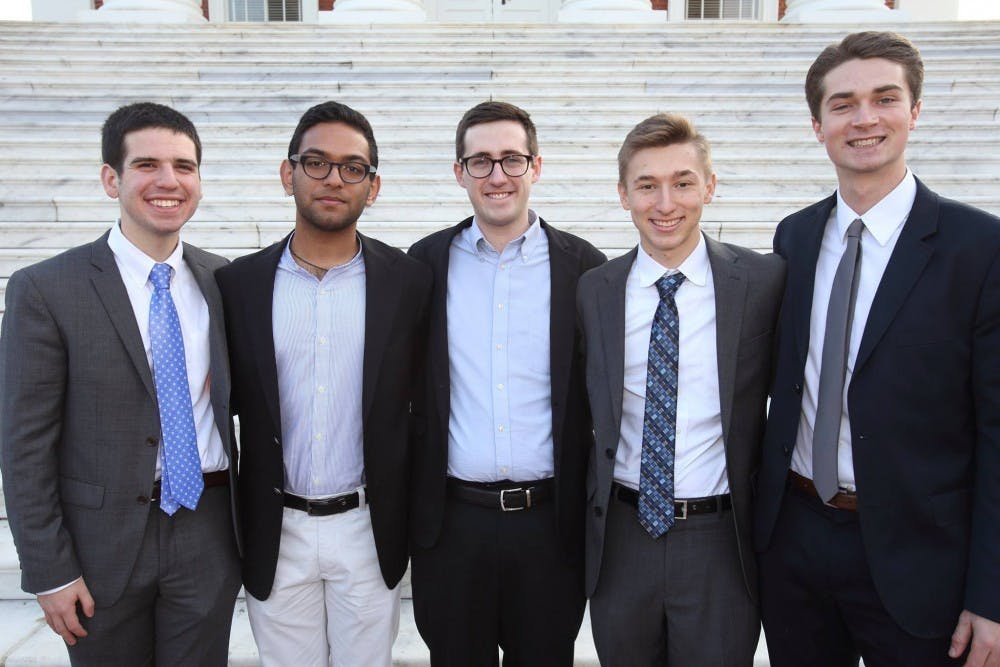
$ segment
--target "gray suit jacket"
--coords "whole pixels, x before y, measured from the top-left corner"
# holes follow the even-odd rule
[[[757,598],[757,576],[750,530],[753,478],[757,470],[771,368],[772,342],[784,281],[784,260],[774,255],[763,256],[752,251],[706,238],[715,291],[717,342],[722,425],[729,484],[745,582],[752,600]],[[634,250],[587,273],[581,278],[578,291],[578,308],[586,341],[587,385],[595,432],[595,448],[591,451],[587,482],[588,504],[586,531],[586,591],[590,597],[597,587],[604,546],[605,524],[620,433],[624,377],[625,283],[638,251]]]
[[[23,590],[35,593],[63,585],[82,575],[98,606],[109,606],[121,596],[137,556],[150,510],[159,511],[148,499],[154,482],[156,455],[161,431],[153,380],[131,304],[105,234],[100,239],[13,273],[8,282],[0,346],[0,456],[9,521],[21,563]],[[221,300],[212,272],[226,260],[185,244],[184,257],[202,290],[210,311],[211,397],[217,426],[229,456],[231,477],[236,469],[229,405],[229,373]],[[235,530],[235,525],[220,525],[217,530]]]

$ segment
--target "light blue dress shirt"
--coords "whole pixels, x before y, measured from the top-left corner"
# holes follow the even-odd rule
[[[276,272],[272,307],[274,344],[278,379],[286,492],[309,498],[321,498],[353,491],[363,484],[364,472],[362,442],[363,436],[361,408],[365,323],[366,276],[363,256],[360,251],[349,263],[330,269],[320,280],[295,263],[286,245]]]
[[[476,221],[456,236],[450,248],[447,296],[447,313],[451,388],[448,475],[468,481],[486,482],[503,480],[530,481],[553,476],[550,352],[550,323],[551,287],[548,240],[534,212],[530,212],[530,225],[525,234],[507,244],[499,254],[484,237]]]

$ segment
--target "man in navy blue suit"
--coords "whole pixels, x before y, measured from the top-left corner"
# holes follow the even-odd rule
[[[755,538],[760,557],[762,614],[772,666],[856,666],[860,655],[867,667],[887,665],[995,667],[1000,665],[1000,220],[980,210],[937,196],[908,170],[903,152],[920,113],[923,65],[917,48],[898,34],[869,32],[853,34],[822,52],[807,74],[806,89],[814,131],[837,170],[837,193],[781,221],[773,247],[789,264],[778,335],[777,364],[759,478]]]

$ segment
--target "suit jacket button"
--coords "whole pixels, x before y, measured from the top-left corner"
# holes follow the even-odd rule
[[[615,452],[610,448],[605,449],[605,454],[608,459],[613,459],[615,455]]]
[[[273,440],[274,444],[280,447],[282,445],[278,436],[273,436]]]
[[[282,491],[279,488],[275,487],[272,490],[273,494],[278,496],[282,495]]]
[[[594,509],[594,513],[596,517],[600,517],[603,516],[603,508],[599,506],[595,506]]]
[[[784,445],[783,444],[782,450],[785,456],[789,456],[791,453],[791,449],[788,444]]]
[[[794,389],[795,393],[801,395],[803,391],[803,389],[802,385],[798,383],[794,385]]]
[[[146,439],[146,444],[151,447],[157,447],[158,445],[158,438],[151,436]]]
[[[138,504],[145,505],[149,504],[149,498],[141,495],[136,498]]]

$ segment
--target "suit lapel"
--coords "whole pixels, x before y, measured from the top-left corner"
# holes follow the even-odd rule
[[[738,264],[736,254],[721,243],[706,238],[707,249],[713,277],[715,297],[717,351],[721,416],[724,443],[729,441],[728,436],[732,418],[739,345],[743,323],[748,285],[745,270]]]
[[[93,265],[97,270],[90,279],[134,366],[151,398],[156,402],[156,394],[151,372],[134,311],[113,254],[107,242],[109,233],[105,233],[102,237],[93,243],[91,260]]]
[[[230,391],[229,362],[223,320],[223,310],[221,296],[212,270],[200,262],[196,252],[191,246],[184,244],[184,259],[194,276],[208,307],[209,315],[210,375],[210,394],[217,425],[225,446],[229,447],[229,439],[225,435],[229,430],[228,400]]]
[[[836,203],[836,193],[822,202],[814,209],[811,219],[803,220],[794,231],[799,232],[800,236],[790,241],[784,251],[788,269],[787,282],[792,321],[794,325],[797,357],[804,365],[808,350],[813,295],[817,263],[824,231],[831,211]]]
[[[926,237],[936,232],[939,206],[936,196],[918,180],[916,197],[910,213],[898,239],[875,295],[864,330],[853,372],[856,374],[869,358],[933,254],[931,245],[923,241]]]
[[[601,339],[604,356],[604,366],[607,383],[607,396],[610,401],[610,409],[614,422],[615,432],[619,432],[622,416],[622,404],[624,388],[626,293],[626,284],[629,273],[637,255],[638,248],[634,248],[623,257],[609,261],[597,297]]]
[[[362,423],[366,422],[374,401],[376,383],[384,351],[392,334],[392,323],[402,295],[402,285],[399,277],[392,273],[392,266],[396,259],[360,234],[365,267],[366,293],[362,398]]]
[[[440,432],[447,434],[450,418],[450,373],[448,345],[447,299],[448,279],[451,246],[456,236],[464,229],[471,225],[474,218],[470,217],[452,228],[440,238],[440,242],[427,248],[427,262],[433,267],[434,275],[433,295],[431,300],[432,308],[429,325],[429,362],[427,371],[433,379],[434,399],[436,403],[436,414],[440,421],[439,425]]]
[[[247,260],[249,264],[241,279],[246,281],[243,287],[243,316],[242,327],[247,336],[256,361],[261,383],[261,387],[276,433],[280,433],[281,425],[280,408],[273,333],[273,296],[277,267],[290,235],[254,257]]]
[[[549,243],[550,285],[550,348],[551,404],[555,460],[557,464],[560,459],[560,446],[568,396],[571,371],[575,345],[567,343],[575,340],[576,314],[575,303],[576,281],[578,277],[577,261],[561,238],[550,229],[543,221],[539,220],[547,236]]]

